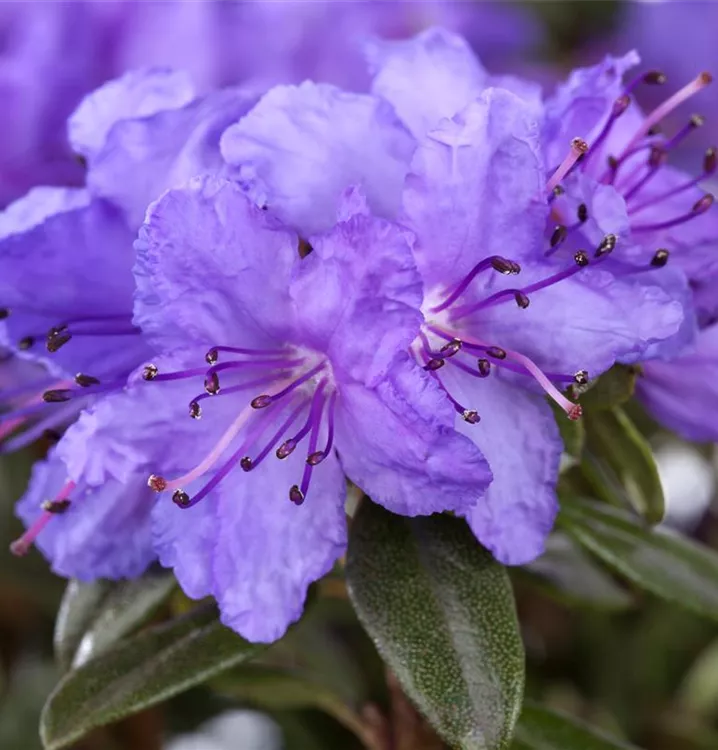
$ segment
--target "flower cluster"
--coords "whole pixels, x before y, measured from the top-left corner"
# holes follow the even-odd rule
[[[635,54],[576,72],[548,99],[530,81],[487,74],[463,39],[437,28],[406,41],[372,41],[367,50],[372,89],[364,95],[313,82],[273,87],[262,95],[232,88],[196,97],[182,76],[162,69],[132,73],[90,94],[70,119],[69,137],[88,165],[84,189],[36,189],[0,215],[0,283],[4,344],[31,364],[1,396],[8,406],[0,424],[9,449],[49,429],[67,429],[35,472],[19,510],[29,529],[13,546],[21,554],[35,541],[60,574],[84,579],[134,577],[155,560],[173,569],[188,596],[216,598],[224,622],[251,640],[273,641],[300,615],[308,585],[329,571],[346,550],[346,479],[391,512],[415,516],[448,511],[465,518],[478,540],[505,564],[524,564],[541,554],[558,508],[556,485],[563,446],[550,401],[572,421],[582,416],[576,393],[617,362],[644,362],[643,399],[655,414],[692,437],[716,434],[699,401],[679,398],[676,383],[690,389],[711,370],[713,298],[699,290],[715,271],[716,218],[711,199],[698,185],[717,166],[714,150],[705,155],[703,175],[688,178],[665,164],[675,146],[695,125],[667,138],[654,129],[672,108],[710,83],[703,73],[647,116],[631,101],[635,86],[660,83],[657,72],[622,82]]]

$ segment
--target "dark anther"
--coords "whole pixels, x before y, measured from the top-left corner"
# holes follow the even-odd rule
[[[190,503],[190,498],[188,494],[181,489],[177,489],[172,496],[172,501],[180,507],[187,507]]]
[[[253,467],[253,463],[252,459],[248,456],[241,457],[240,464],[241,468],[246,472],[250,471]]]
[[[583,203],[578,206],[577,213],[577,217],[580,223],[585,223],[588,219],[588,210],[587,205]]]
[[[666,162],[668,158],[668,154],[666,150],[660,147],[651,147],[648,163],[650,167],[657,168],[661,166]]]
[[[28,336],[21,339],[18,343],[18,348],[23,351],[29,349],[33,346],[35,342],[35,338],[31,336]]]
[[[584,267],[588,265],[590,261],[588,256],[586,252],[582,250],[578,250],[574,255],[574,262],[580,267]]]
[[[7,308],[0,308],[0,320],[4,320],[8,318],[10,314],[10,310]]]
[[[272,402],[272,396],[270,395],[262,394],[252,399],[251,404],[252,408],[256,409],[260,409],[268,407]]]
[[[194,419],[200,419],[202,412],[200,404],[195,400],[194,400],[189,403],[189,415]]]
[[[304,501],[304,495],[300,489],[297,485],[293,485],[290,489],[289,494],[289,500],[296,505],[301,505]]]
[[[66,512],[72,504],[70,499],[64,498],[65,499],[47,501],[43,502],[41,506],[42,510],[55,514],[62,514]]]
[[[666,76],[663,72],[657,70],[653,70],[644,74],[643,78],[643,82],[647,84],[654,85],[664,85],[667,79]]]
[[[615,234],[607,234],[598,246],[594,254],[597,258],[610,253],[615,249],[617,238]]]
[[[583,386],[587,385],[589,381],[589,376],[587,370],[580,370],[574,374],[574,381],[576,385]]]
[[[514,261],[510,261],[511,265],[511,273],[516,275],[516,274],[520,274],[521,268],[520,264]]]
[[[486,377],[490,375],[491,365],[488,359],[480,358],[477,363],[479,373],[481,377]]]
[[[705,154],[703,163],[703,167],[705,174],[713,174],[718,166],[718,157],[717,152],[715,147],[711,147],[707,149]]]
[[[147,484],[153,491],[158,493],[164,491],[167,486],[167,481],[161,476],[152,474],[148,477]]]
[[[48,333],[46,341],[46,347],[49,352],[54,353],[71,340],[72,336],[70,332],[65,328],[53,328]]]
[[[567,230],[566,226],[562,225],[557,225],[554,230],[551,236],[550,242],[550,246],[554,248],[560,244],[564,240],[567,235]]]
[[[525,309],[529,306],[530,302],[529,297],[524,293],[520,291],[516,291],[514,294],[514,298],[519,308]]]
[[[620,163],[618,159],[614,156],[609,155],[607,158],[607,163],[610,169],[615,171],[618,167]]]
[[[322,451],[317,451],[308,455],[306,459],[306,463],[311,466],[315,466],[322,462],[326,458],[326,454]]]
[[[476,411],[470,410],[464,410],[461,416],[467,423],[472,424],[477,424],[480,420],[480,416]]]
[[[651,266],[658,268],[664,267],[668,263],[670,252],[666,249],[658,249],[654,255],[651,261]]]
[[[435,371],[439,369],[444,366],[446,360],[437,358],[431,358],[426,364],[423,369],[430,371]]]
[[[297,446],[297,442],[293,439],[288,439],[277,448],[276,453],[277,458],[282,459],[286,458],[294,451]]]
[[[695,203],[692,208],[692,213],[697,214],[701,214],[707,211],[713,204],[714,200],[714,195],[707,193]]]
[[[613,117],[618,117],[624,113],[630,104],[630,97],[625,94],[620,96],[614,101],[612,109],[612,113]]]
[[[693,114],[690,119],[689,123],[692,128],[697,128],[702,127],[705,123],[705,119],[702,115],[698,114]]]
[[[143,370],[142,377],[145,381],[150,381],[154,379],[158,374],[158,370],[157,366],[153,364],[150,364],[145,366]]]
[[[487,348],[486,353],[490,356],[502,360],[506,358],[507,354],[504,350],[498,347],[493,346]]]
[[[571,142],[571,148],[575,151],[582,155],[586,154],[589,150],[589,146],[587,142],[579,137],[574,137]]]
[[[503,274],[507,275],[513,273],[513,262],[507,259],[499,257],[495,257],[491,259],[491,265],[493,269]]]
[[[218,361],[218,353],[217,349],[213,348],[207,352],[205,356],[205,360],[208,364],[213,365]]]
[[[446,357],[451,357],[455,355],[461,348],[462,344],[461,340],[456,338],[449,342],[445,345],[441,347],[440,352]]]
[[[77,373],[74,379],[75,383],[81,387],[88,387],[100,384],[100,380],[92,376],[81,373]]]
[[[313,252],[314,249],[310,243],[303,238],[299,238],[298,247],[298,251],[299,257],[303,259]]]
[[[565,189],[560,185],[556,185],[553,189],[553,195],[556,197],[563,195],[565,193]]]
[[[72,391],[68,389],[56,389],[45,391],[42,395],[43,401],[47,403],[60,403],[68,401],[72,398]]]
[[[210,395],[217,395],[220,391],[220,384],[218,375],[214,372],[210,372],[205,378],[204,383],[204,387],[206,392]]]
[[[700,77],[700,82],[705,85],[709,84],[713,81],[713,77],[711,73],[706,71],[705,71],[700,74],[699,79]]]

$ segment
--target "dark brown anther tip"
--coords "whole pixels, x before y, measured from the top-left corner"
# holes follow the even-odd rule
[[[188,494],[181,489],[177,489],[172,496],[172,501],[178,506],[182,508],[187,507],[190,503],[190,498]]]
[[[153,474],[148,477],[147,484],[149,488],[158,493],[164,491],[167,486],[167,481],[163,477],[158,475]]]
[[[158,369],[156,365],[152,364],[147,364],[143,369],[142,375],[142,379],[146,381],[153,381],[158,374]]]
[[[589,264],[590,260],[586,252],[582,250],[578,250],[574,255],[574,261],[578,267],[584,267]]]
[[[667,249],[658,249],[654,255],[651,261],[651,266],[656,268],[660,268],[664,267],[667,263],[669,259],[670,254]]]
[[[69,509],[72,504],[70,498],[65,498],[58,500],[53,500],[42,503],[41,507],[44,511],[55,514],[63,514]]]
[[[305,496],[297,485],[293,485],[290,489],[289,493],[289,497],[290,501],[296,505],[300,505],[304,502]]]

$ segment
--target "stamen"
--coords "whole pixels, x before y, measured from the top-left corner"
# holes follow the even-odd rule
[[[324,401],[323,392],[327,384],[327,380],[323,379],[319,384],[316,389],[313,396],[308,416],[302,428],[292,437],[285,441],[278,447],[275,455],[280,459],[287,458],[296,448],[312,428],[314,422],[316,409],[319,408],[321,413]]]
[[[282,424],[270,440],[260,452],[254,460],[248,456],[242,457],[241,466],[244,471],[249,471],[257,467],[266,457],[271,451],[279,440],[297,419],[308,403],[308,400],[303,400]]]
[[[589,151],[589,146],[583,139],[576,137],[571,141],[569,153],[546,184],[546,194],[551,193],[554,189],[568,174],[573,168],[580,158]]]
[[[585,223],[588,219],[589,215],[588,213],[588,209],[585,203],[581,203],[578,207],[577,212],[577,216],[578,220],[581,224]]]
[[[491,256],[484,259],[474,266],[464,278],[451,292],[447,298],[437,306],[430,309],[435,313],[441,312],[453,304],[464,292],[479,273],[492,268],[500,273],[506,275],[520,273],[520,264],[500,256]]]
[[[314,467],[323,460],[323,456],[317,460],[318,453],[317,448],[324,403],[324,399],[320,399],[316,405],[312,405],[313,416],[312,417],[312,427],[309,439],[308,450],[299,492],[302,500],[298,501],[299,495],[294,491],[296,484],[290,489],[289,497],[291,501],[296,504],[303,502],[307,495],[309,488]]]
[[[614,234],[606,234],[594,252],[594,257],[599,258],[609,254],[614,250],[617,242],[617,236]]]
[[[74,379],[76,384],[84,388],[100,384],[100,380],[92,376],[80,373],[77,373]]]
[[[291,373],[283,372],[269,375],[226,388],[221,389],[221,395],[224,396],[258,387],[269,383],[273,383],[278,380],[285,380]],[[199,402],[217,395],[206,392],[197,395],[189,402],[189,412],[192,417],[196,419],[200,419],[202,410]]]
[[[629,149],[635,145],[646,135],[653,126],[657,124],[684,102],[707,86],[712,80],[711,73],[703,72],[693,80],[666,100],[649,114],[634,135],[625,148]]]
[[[35,342],[35,338],[32,336],[27,336],[23,338],[18,342],[18,348],[23,351],[25,351],[29,349],[33,346]]]
[[[317,465],[323,461],[326,457],[330,455],[333,446],[334,432],[334,416],[337,397],[337,391],[333,391],[330,397],[327,410],[328,430],[327,440],[325,446],[322,451],[316,451],[309,454],[306,460],[313,465]]]
[[[670,254],[667,249],[658,249],[654,255],[651,261],[651,266],[658,268],[664,267],[667,263],[669,259]]]
[[[594,141],[589,152],[584,159],[584,167],[595,152],[598,153],[599,149],[610,133],[616,120],[626,111],[631,101],[629,94],[632,88],[630,84],[625,93],[620,96],[614,101],[611,111],[607,120],[600,132]],[[635,80],[632,85],[635,85]]]
[[[322,361],[321,363],[308,371],[277,393],[272,395],[264,394],[256,397],[252,400],[250,405],[255,409],[262,409],[279,400],[294,390],[323,369],[326,365],[326,361]]]
[[[69,480],[62,488],[54,500],[47,503],[43,504],[43,512],[40,516],[23,535],[13,542],[10,546],[10,550],[14,555],[22,556],[27,553],[39,534],[46,526],[53,517],[59,513],[58,508],[62,508],[66,510],[70,503],[69,496],[76,486],[76,482]]]
[[[152,474],[148,479],[148,486],[156,492],[167,490],[174,491],[190,483],[204,474],[213,466],[241,429],[255,412],[251,405],[247,405],[232,423],[204,459],[193,469],[187,473],[173,480],[167,480],[163,477]]]
[[[207,372],[206,368],[198,368],[166,373],[159,373],[158,368],[153,364],[145,365],[142,375],[142,379],[146,381],[153,381],[162,382],[179,380],[202,375]]]
[[[694,204],[689,213],[683,215],[667,221],[652,224],[633,226],[632,232],[648,232],[666,229],[679,225],[706,212],[713,204],[714,200],[713,194],[707,193]]]
[[[282,355],[288,353],[286,349],[262,349],[242,348],[226,346],[213,346],[205,356],[205,361],[211,365],[215,364],[218,360],[220,352],[249,355]]]

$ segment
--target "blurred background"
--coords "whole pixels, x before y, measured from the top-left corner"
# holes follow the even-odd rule
[[[436,23],[465,34],[488,69],[531,76],[549,89],[573,67],[597,62],[603,54],[637,48],[647,69],[662,69],[677,87],[703,69],[718,73],[718,1],[623,2],[608,0],[548,2],[335,2],[129,1],[75,2],[25,0],[0,4],[0,208],[38,184],[82,184],[83,169],[66,145],[64,122],[86,92],[134,67],[163,64],[189,69],[200,91],[235,83],[258,87],[311,78],[362,91],[369,83],[356,42],[368,33],[402,39]],[[516,588],[529,661],[528,694],[571,712],[649,750],[715,750],[718,746],[718,631],[709,623],[653,599],[641,598],[636,606],[607,613],[587,612],[553,599],[517,575]],[[48,448],[38,443],[19,454],[0,456],[0,747],[4,750],[36,750],[39,712],[59,673],[53,658],[53,623],[65,587],[36,552],[17,560],[5,550],[21,528],[13,515],[13,504],[23,492],[32,461]],[[332,719],[308,709],[256,711],[256,701],[239,699],[208,688],[197,688],[162,705],[91,734],[76,746],[87,750],[211,750],[352,747],[350,736]],[[667,523],[718,547],[718,457],[713,446],[681,443],[636,414],[655,450],[668,505]],[[713,91],[700,100],[707,123],[682,150],[680,158],[697,167],[704,147],[718,140],[718,96]],[[678,111],[683,123],[692,112]]]

